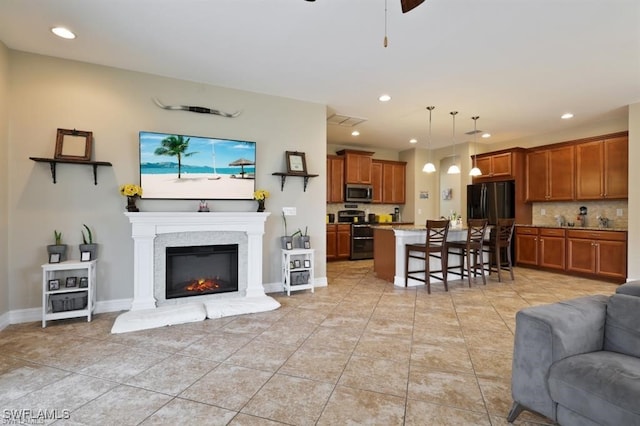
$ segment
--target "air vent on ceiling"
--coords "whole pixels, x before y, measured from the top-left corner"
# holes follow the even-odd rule
[[[327,118],[327,123],[330,124],[339,125],[347,127],[352,127],[357,125],[367,120],[363,118],[344,116],[346,115],[333,114]]]
[[[484,132],[481,130],[471,130],[471,131],[464,133],[467,135],[472,135],[482,133]]]

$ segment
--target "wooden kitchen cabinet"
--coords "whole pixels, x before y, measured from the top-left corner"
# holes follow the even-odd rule
[[[331,155],[327,157],[327,203],[340,203],[344,201],[344,157]]]
[[[512,152],[502,152],[504,153],[481,154],[476,157],[476,165],[481,170],[482,174],[475,179],[494,178],[503,178],[507,179],[513,177],[512,160]]]
[[[576,199],[581,200],[618,199],[628,198],[628,136],[622,136],[583,143],[576,145]]]
[[[523,265],[538,266],[538,228],[534,227],[521,227],[517,226],[515,231],[516,253],[516,265]]]
[[[351,150],[342,150],[337,152],[338,155],[344,156],[345,183],[354,184],[372,184],[372,156],[374,152]]]
[[[382,162],[377,160],[372,160],[372,186],[373,190],[372,203],[382,203],[383,201],[382,195],[383,181],[383,169]]]
[[[548,149],[530,151],[526,156],[526,178],[527,182],[526,201],[565,201],[574,199],[575,175],[575,150],[574,145],[567,145]]]
[[[538,232],[539,266],[548,269],[564,270],[566,266],[566,245],[565,230],[558,228],[539,228]]]
[[[620,282],[625,282],[627,274],[627,233],[620,231],[580,230],[568,230],[567,235],[568,271],[583,274],[594,275],[600,278],[610,279]]]
[[[516,263],[519,265],[526,265],[539,267],[547,269],[564,270],[566,265],[565,256],[565,229],[555,228],[516,227]]]
[[[351,224],[327,224],[326,241],[326,257],[327,261],[349,259],[351,246]]]

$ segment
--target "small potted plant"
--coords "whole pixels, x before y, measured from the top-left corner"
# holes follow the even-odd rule
[[[306,248],[306,249],[310,248],[310,236],[308,236],[308,227],[305,227],[305,229],[304,234],[301,229],[299,229],[292,235],[294,236],[298,235],[297,241],[299,242],[295,245],[300,248]]]
[[[67,245],[62,243],[62,233],[54,229],[54,238],[55,244],[49,245],[47,247],[49,258],[49,263],[56,263],[65,261],[66,257]]]
[[[258,212],[264,212],[265,210],[265,201],[270,195],[269,191],[263,189],[259,189],[254,192],[254,198],[258,203],[257,213]]]
[[[143,193],[143,189],[139,185],[133,184],[124,184],[119,187],[120,194],[127,197],[127,205],[126,207],[128,212],[138,212],[139,210],[136,205],[137,200]]]
[[[97,244],[93,242],[93,238],[91,230],[86,224],[83,224],[84,229],[81,230],[83,243],[79,244],[80,258],[81,261],[86,261],[93,260],[97,258]]]

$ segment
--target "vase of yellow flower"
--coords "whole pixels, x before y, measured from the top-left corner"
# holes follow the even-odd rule
[[[258,203],[257,213],[258,212],[264,212],[265,210],[265,201],[270,195],[269,191],[263,189],[259,189],[254,192],[254,198]]]
[[[134,184],[125,184],[120,186],[120,194],[127,197],[127,205],[126,207],[128,212],[138,212],[139,210],[136,205],[137,199],[141,196],[143,192],[142,188],[138,185]]]

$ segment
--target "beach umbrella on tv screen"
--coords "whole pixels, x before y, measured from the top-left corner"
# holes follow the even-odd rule
[[[243,178],[244,178],[245,173],[244,168],[244,166],[254,165],[256,163],[254,162],[244,158],[240,158],[240,159],[234,161],[230,163],[229,162],[229,166],[239,166],[241,167],[241,171],[240,173]]]

